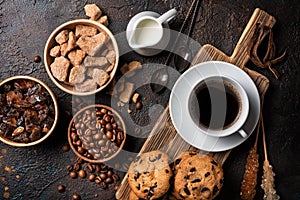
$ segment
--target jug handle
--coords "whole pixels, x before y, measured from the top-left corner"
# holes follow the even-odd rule
[[[160,24],[165,23],[167,23],[176,16],[177,12],[178,11],[174,8],[170,10],[165,13],[158,18],[157,19],[157,20]]]

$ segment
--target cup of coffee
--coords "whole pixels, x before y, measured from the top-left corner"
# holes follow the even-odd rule
[[[210,136],[217,137],[223,137],[228,136],[237,132],[243,137],[247,137],[248,134],[244,131],[242,127],[248,117],[249,109],[249,102],[247,94],[244,88],[236,81],[233,78],[225,76],[212,76],[204,79],[195,85],[189,97],[188,104],[189,113],[194,123],[198,126],[201,131]]]

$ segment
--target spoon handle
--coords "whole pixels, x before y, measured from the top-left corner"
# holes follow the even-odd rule
[[[171,60],[171,55],[172,57],[175,48],[177,44],[180,34],[181,32],[182,34],[183,30],[185,27],[192,12],[196,2],[199,3],[200,0],[193,0],[193,1],[190,7],[186,16],[177,36],[175,41],[170,52],[169,53],[167,58],[165,62],[165,65],[168,66]]]

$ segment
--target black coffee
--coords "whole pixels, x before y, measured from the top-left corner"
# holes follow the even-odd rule
[[[223,129],[227,127],[233,123],[238,116],[240,107],[239,98],[232,90],[230,87],[222,82],[214,83],[202,84],[201,87],[195,90],[196,100],[198,104],[200,114],[197,115],[200,124],[207,128],[214,129]]]

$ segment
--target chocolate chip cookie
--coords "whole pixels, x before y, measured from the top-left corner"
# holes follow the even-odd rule
[[[188,199],[201,200],[212,199],[217,196],[223,184],[223,171],[221,167],[212,157],[207,155],[199,154],[192,156],[183,160],[179,163],[175,177],[174,184],[174,190],[173,194],[179,199],[183,199],[190,200]]]
[[[193,151],[185,151],[181,153],[175,158],[175,159],[172,166],[173,174],[176,175],[179,167],[179,165],[181,162],[182,161],[195,155],[198,155],[198,153]]]
[[[128,182],[131,189],[136,195],[136,196],[140,198],[149,200],[156,199],[164,195],[168,190],[170,186],[170,180],[172,176],[172,171],[169,165],[169,156],[163,152],[157,150],[141,154],[135,161],[131,163],[128,172]]]

